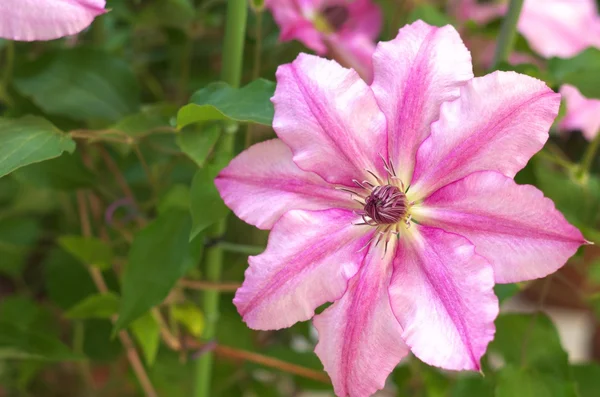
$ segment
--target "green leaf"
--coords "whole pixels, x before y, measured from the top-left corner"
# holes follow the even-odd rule
[[[134,336],[140,345],[146,362],[150,367],[154,364],[160,343],[160,327],[150,312],[149,312],[131,323],[131,329]]]
[[[119,297],[115,294],[111,292],[106,292],[108,293],[89,296],[66,312],[66,317],[73,319],[102,318],[108,318],[117,313],[119,305]]]
[[[74,141],[66,134],[59,130],[52,124],[46,120],[38,117],[27,116],[20,119],[14,119],[0,118],[0,177],[1,177],[23,166],[54,158],[60,156],[64,151],[73,152],[76,146]]]
[[[71,155],[66,154],[54,159],[46,161],[42,163],[34,164],[24,167],[14,172],[13,176],[21,182],[41,187],[64,190],[68,190],[91,187],[98,181],[93,173],[84,166],[78,152]]]
[[[501,303],[508,299],[517,294],[521,290],[517,284],[495,284],[494,289],[495,293],[498,298],[500,303]]]
[[[220,168],[211,166],[199,170],[193,178],[191,189],[191,212],[193,221],[193,225],[190,239],[194,238],[208,227],[225,218],[229,212],[228,208],[224,204],[214,184],[214,180]]]
[[[420,4],[412,10],[408,17],[407,23],[411,23],[416,21],[421,20],[431,25],[440,27],[451,24],[450,19],[443,13],[435,7],[431,5],[427,4]]]
[[[570,84],[578,88],[583,95],[589,98],[600,98],[600,73],[597,72],[600,70],[600,50],[596,48],[589,48],[570,59],[553,58],[549,60],[548,65],[550,71],[559,82],[563,84]]]
[[[420,362],[415,366],[419,368],[418,374],[413,372],[413,376],[417,376],[421,378],[427,391],[426,395],[429,397],[445,397],[448,393],[450,384],[449,379],[442,374],[438,369],[421,362]],[[412,360],[417,358],[411,357]]]
[[[589,266],[588,271],[588,276],[589,280],[595,283],[600,284],[600,260],[596,260]]]
[[[529,314],[501,314],[496,321],[496,333],[494,341],[489,345],[489,351],[494,352],[501,355],[506,363],[518,366],[523,365],[551,375],[557,378],[569,379],[568,355],[563,349],[557,332],[551,320],[545,314],[539,313],[535,315]]]
[[[31,247],[39,237],[40,231],[39,222],[33,218],[15,217],[0,219],[0,259],[0,272],[15,277],[19,275],[25,263]]]
[[[12,295],[14,296],[3,297],[0,303],[0,319],[18,325],[19,327],[34,328],[40,329],[48,333],[52,331],[52,327],[50,325],[52,313],[45,311],[43,307],[32,299],[27,297]]]
[[[597,397],[600,390],[600,365],[595,363],[590,363],[588,364],[580,364],[572,366],[573,376],[576,382],[579,393],[579,397]]]
[[[113,256],[112,249],[108,244],[99,239],[91,237],[75,236],[63,236],[58,239],[59,245],[66,251],[72,255],[84,265],[92,265],[104,270],[111,268],[112,260]]]
[[[153,2],[146,6],[137,18],[136,23],[142,26],[157,27],[166,27],[178,29],[185,29],[194,19],[195,11],[193,3],[188,0],[161,0],[163,1]]]
[[[179,353],[166,349],[162,349],[159,353],[155,363],[152,367],[147,370],[152,383],[160,396],[193,396],[193,385],[196,377],[194,365],[181,365]],[[221,397],[232,396],[222,393],[220,394],[215,394],[214,397]],[[215,367],[217,367],[222,360],[215,360]],[[233,374],[230,371],[229,375]]]
[[[159,214],[169,211],[171,209],[180,209],[184,210],[189,211],[190,207],[190,190],[188,186],[180,184],[176,184],[169,189],[160,199],[158,205],[158,210]]]
[[[535,163],[535,173],[538,187],[543,191],[546,196],[553,200],[556,206],[565,216],[569,221],[577,226],[585,226],[594,227],[599,218],[600,210],[600,180],[592,175],[588,178],[587,183],[577,181],[553,168],[546,162],[538,160]]]
[[[188,330],[190,334],[196,337],[200,337],[204,329],[205,322],[203,313],[197,306],[191,303],[185,303],[172,306],[171,311],[173,318],[183,325]]]
[[[43,280],[45,284],[45,288],[51,301],[59,307],[63,309],[68,309],[89,296],[98,292],[87,270],[76,260],[73,257],[62,250],[57,248],[51,251],[46,259],[43,263],[44,274]]]
[[[128,63],[107,52],[89,48],[79,47],[54,53],[48,53],[33,62],[25,62],[15,69],[13,82],[15,87],[22,95],[30,97],[34,103],[47,113],[82,120],[93,119],[115,121],[138,110],[140,101],[139,89],[135,76]]]
[[[56,361],[77,360],[83,358],[74,353],[58,339],[50,336],[46,333],[38,331],[33,327],[20,326],[17,324],[0,319],[0,359],[31,359]]]
[[[494,397],[494,389],[492,384],[489,379],[479,374],[473,375],[461,375],[455,382],[451,390],[450,397]]]
[[[495,397],[538,397],[542,396],[547,397],[578,397],[575,386],[572,382],[546,374],[527,368],[519,368],[512,365],[508,365],[500,371],[497,383]]]
[[[178,128],[194,123],[215,120],[231,120],[241,122],[249,122],[271,126],[274,112],[270,98],[274,95],[275,83],[262,79],[258,79],[239,89],[234,88],[222,82],[213,83],[198,91],[192,96],[190,104],[186,105],[180,109],[177,118]]]
[[[92,319],[83,320],[85,328],[83,346],[83,351],[86,356],[94,361],[109,362],[116,360],[120,356],[122,357],[123,348],[118,338],[112,338],[111,334],[113,326],[109,320],[105,319]]]
[[[131,137],[138,137],[143,136],[149,133],[162,130],[166,131],[172,128],[171,121],[176,115],[177,109],[174,105],[168,104],[154,104],[142,108],[140,112],[131,115],[121,119],[115,124],[111,126],[111,129],[119,131]]]
[[[182,130],[178,135],[176,140],[177,144],[182,151],[200,167],[203,167],[208,157],[212,151],[221,133],[221,128],[217,125],[213,124],[194,128],[191,125],[190,128]]]
[[[138,233],[135,237],[129,253],[129,260],[123,276],[121,305],[118,320],[115,326],[115,331],[122,329],[154,306],[161,303],[179,278],[183,276],[188,269],[189,263],[189,236],[191,225],[188,211],[173,209],[162,214]]]
[[[591,308],[596,317],[600,319],[600,293],[596,293],[587,297],[587,302],[588,304]]]
[[[58,329],[54,326],[52,314],[30,298],[14,297],[3,298],[0,302],[0,360],[5,359],[63,360],[67,360],[79,358],[70,351],[58,338]]]

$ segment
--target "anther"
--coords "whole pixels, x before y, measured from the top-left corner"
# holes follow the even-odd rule
[[[325,8],[321,11],[321,13],[325,19],[335,32],[339,31],[348,19],[349,15],[349,11],[345,6],[341,5],[333,5]]]
[[[397,187],[393,185],[387,185],[383,186],[378,186],[374,188],[370,195],[366,198],[364,208],[364,214],[370,218],[374,222],[379,225],[385,225],[394,224],[400,221],[407,215],[408,209],[408,205],[406,197],[402,191]]]

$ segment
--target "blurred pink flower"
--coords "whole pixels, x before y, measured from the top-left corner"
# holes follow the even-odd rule
[[[0,0],[0,37],[13,40],[22,41],[49,40],[75,34],[89,26],[95,17],[105,12],[105,0]]]
[[[566,58],[572,57],[589,46],[600,47],[600,17],[597,10],[595,0],[525,0],[518,24],[518,30],[527,40],[529,44],[534,51],[547,58],[555,56]],[[475,0],[457,0],[455,6],[456,16],[462,20],[473,20],[479,23],[485,23],[495,18],[503,16],[507,9],[506,1],[500,1],[493,3],[480,4]]]
[[[591,141],[600,131],[600,99],[589,99],[583,96],[575,87],[568,85],[563,85],[560,91],[566,103],[566,115],[561,121],[559,126],[563,131],[576,130],[581,130],[585,138]]]
[[[316,351],[330,376],[337,396],[365,397],[382,388],[389,373],[409,351],[428,364],[452,370],[480,370],[480,359],[495,334],[494,320],[498,312],[498,302],[493,290],[494,283],[510,283],[543,277],[557,270],[586,240],[534,186],[516,184],[512,178],[545,143],[561,98],[539,80],[512,72],[499,72],[473,79],[470,54],[453,27],[436,28],[419,21],[402,29],[393,41],[379,43],[373,57],[374,81],[370,87],[354,71],[316,56],[300,54],[294,62],[278,67],[273,127],[279,138],[254,145],[237,157],[220,174],[215,182],[226,204],[244,221],[271,232],[266,251],[250,258],[243,286],[237,291],[234,302],[249,327],[263,330],[283,328],[312,318],[320,336]],[[314,310],[327,302],[335,302],[315,317]]]
[[[267,0],[266,5],[272,12],[275,20],[281,29],[280,40],[285,41],[297,39],[320,55],[328,55],[335,58],[346,66],[354,69],[369,83],[372,79],[372,62],[371,58],[375,48],[374,40],[378,37],[382,24],[382,16],[378,7],[370,0]]]

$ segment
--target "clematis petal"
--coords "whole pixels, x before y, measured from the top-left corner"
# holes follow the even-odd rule
[[[267,249],[263,254],[249,258],[250,265],[245,274],[245,281],[235,295],[234,303],[248,326],[254,329],[277,329],[292,326],[295,322],[309,320],[314,315],[314,309],[323,304],[340,298],[346,289],[348,280],[353,277],[366,253],[360,249],[368,243],[373,233],[368,226],[356,226],[357,216],[350,211],[334,209],[322,211],[307,211],[295,210],[288,212],[276,223],[271,232]]]
[[[352,185],[352,179],[370,178],[366,170],[384,176],[383,163],[379,158],[380,154],[385,155],[387,148],[385,132],[385,117],[381,112],[370,89],[354,70],[343,68],[336,62],[305,54],[300,54],[293,63],[280,66],[277,71],[277,85],[273,101],[275,108],[273,127],[278,136],[292,149],[294,162],[301,168],[318,174],[330,183]]]
[[[473,79],[461,89],[460,99],[442,105],[440,120],[432,124],[430,136],[423,142],[418,151],[414,177],[411,188],[412,192],[411,200],[420,200],[440,188],[473,172],[486,170],[497,171],[511,178],[527,163],[531,156],[541,149],[548,138],[548,131],[557,114],[560,103],[560,95],[553,92],[542,81],[523,75],[512,72],[496,72],[482,77]]]
[[[494,281],[492,268],[486,260],[475,253],[475,247],[462,237],[439,229],[416,224],[401,240],[394,263],[394,270],[390,288],[391,303],[393,311],[403,329],[402,337],[415,355],[428,364],[452,370],[480,370],[480,360],[495,333],[494,320],[498,313],[498,301],[493,291]]]
[[[418,21],[401,29],[397,37],[392,41],[379,43],[373,56],[374,78],[372,87],[379,105],[387,119],[389,155],[400,179],[405,183],[409,184],[413,171],[417,147],[429,134],[431,123],[439,118],[440,105],[444,102],[455,99],[460,95],[459,87],[473,77],[470,53],[464,45],[455,29],[450,26],[439,28]]]
[[[292,209],[316,210],[332,208],[354,208],[356,203],[352,202],[351,197],[348,193],[341,192],[314,173],[301,171],[292,160],[291,150],[280,140],[276,139],[254,145],[239,155],[223,170],[215,180],[215,184],[227,206],[232,209],[237,216],[243,220],[262,229],[270,229],[283,213]]]
[[[507,4],[501,3],[488,2],[481,4],[476,0],[451,0],[450,5],[454,14],[458,20],[463,21],[472,20],[479,24],[485,24],[495,19],[503,16],[506,12],[507,8]]]
[[[598,14],[595,0],[526,0],[518,23],[518,30],[525,37],[532,48],[541,55],[548,58],[554,56],[566,58],[574,56],[581,51],[590,46],[600,47],[600,18]]]
[[[315,350],[332,380],[336,396],[368,397],[372,395],[376,390],[384,387],[386,378],[402,358],[409,352],[401,337],[402,330],[392,312],[388,291],[391,274],[391,264],[394,250],[389,248],[385,256],[381,246],[372,247],[362,263],[359,273],[350,281],[346,294],[313,320],[319,335],[319,341]]]
[[[424,201],[422,207],[417,206],[413,210],[413,216],[422,224],[435,226],[464,236],[474,244],[477,252],[488,260],[494,269],[495,281],[499,283],[507,283],[523,281],[543,277],[554,272],[564,264],[585,241],[580,231],[568,223],[560,212],[556,210],[552,201],[544,197],[542,192],[530,185],[518,185],[510,178],[496,172],[479,172],[470,175],[437,191]]]
[[[380,34],[383,22],[383,17],[379,6],[372,0],[355,0],[351,2],[337,1],[334,3],[342,4],[346,4],[348,8],[349,18],[348,22],[344,25],[342,34],[351,32],[359,35],[363,35],[372,40],[376,40]]]
[[[585,138],[591,141],[600,131],[600,99],[588,99],[581,94],[576,87],[569,85],[563,85],[559,90],[566,102],[566,114],[559,126],[563,130],[581,130]]]
[[[20,41],[51,40],[78,33],[90,25],[96,16],[105,13],[105,0],[1,0],[0,5],[0,37],[7,39]]]
[[[280,36],[281,41],[299,40],[307,47],[322,55],[326,53],[327,49],[322,39],[322,33],[316,29],[310,19],[317,11],[318,5],[316,1],[298,0],[266,0],[265,5],[272,13],[275,20],[281,31]]]
[[[348,33],[344,34],[333,34],[324,39],[329,49],[329,53],[333,59],[339,62],[342,66],[354,69],[366,83],[370,83],[373,79],[373,71],[372,56],[375,50],[375,44],[366,36],[361,34]]]

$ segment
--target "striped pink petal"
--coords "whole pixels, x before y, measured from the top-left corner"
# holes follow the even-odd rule
[[[314,172],[330,183],[352,186],[354,179],[362,180],[372,178],[366,170],[381,175],[386,175],[379,157],[387,152],[385,129],[385,118],[378,107],[373,94],[367,85],[354,70],[343,68],[336,62],[301,53],[294,62],[279,67],[276,74],[278,84],[273,99],[275,110],[273,127],[278,136],[292,149],[294,162],[303,170]]]
[[[541,149],[548,138],[548,132],[557,114],[560,103],[560,96],[552,91],[542,81],[523,75],[512,72],[495,72],[483,77],[475,78],[462,88],[460,99],[442,104],[440,120],[434,123],[431,128],[431,134],[418,150],[416,167],[411,187],[413,200],[420,200],[444,186],[477,171],[489,170],[498,171],[511,178],[527,163],[531,156]]]
[[[460,95],[459,87],[473,77],[470,55],[455,29],[450,26],[439,28],[418,21],[401,29],[397,37],[392,41],[379,43],[373,57],[374,77],[372,87],[379,105],[387,119],[389,156],[401,180],[406,184],[410,182],[415,162],[415,156],[418,146],[429,134],[431,123],[439,118],[440,105],[444,102],[455,99]]]
[[[495,333],[494,320],[498,313],[498,301],[493,291],[494,279],[492,268],[486,260],[475,253],[475,247],[463,237],[425,226],[416,225],[409,235],[402,239],[394,263],[394,272],[390,288],[390,296],[394,313],[403,329],[402,337],[415,355],[428,364],[452,370],[479,370],[481,358]]]
[[[349,194],[338,190],[314,173],[301,171],[292,160],[291,150],[280,140],[275,139],[254,145],[236,157],[216,178],[215,184],[226,204],[243,220],[262,229],[270,229],[273,225],[285,212],[294,209],[316,210],[334,208],[356,208],[356,203],[352,201]]]
[[[51,40],[78,33],[90,25],[95,17],[104,13],[105,0],[1,0],[0,5],[0,37],[13,40],[22,41]]]
[[[490,262],[494,270],[495,281],[499,283],[511,283],[543,277],[558,270],[576,251],[585,241],[579,230],[569,224],[561,213],[557,211],[552,201],[544,197],[541,191],[531,185],[518,185],[510,178],[496,172],[479,172],[470,175],[437,191],[423,202],[422,207],[415,210],[414,216],[420,223],[437,227],[464,236],[475,245],[476,251]]]
[[[384,387],[386,378],[403,357],[407,355],[408,349],[401,338],[402,330],[392,311],[388,289],[391,276],[393,253],[392,246],[385,255],[382,248],[373,246],[362,262],[359,273],[351,280],[345,294],[331,306],[313,319],[319,335],[319,342],[315,350],[332,380],[335,392],[338,397],[367,397]]]
[[[566,113],[559,125],[561,129],[566,131],[575,130],[581,130],[585,138],[591,141],[600,131],[600,99],[590,99],[583,96],[576,87],[568,85],[562,85],[560,91],[566,103]]]
[[[267,249],[263,254],[249,258],[249,264],[242,287],[237,291],[234,302],[247,325],[254,329],[276,329],[288,327],[299,321],[305,321],[313,316],[315,308],[323,304],[340,298],[346,290],[348,280],[354,276],[366,253],[360,249],[368,243],[373,233],[368,227],[353,225],[358,221],[358,217],[350,211],[341,210],[309,211],[294,210],[287,213],[277,222],[271,232]]]

